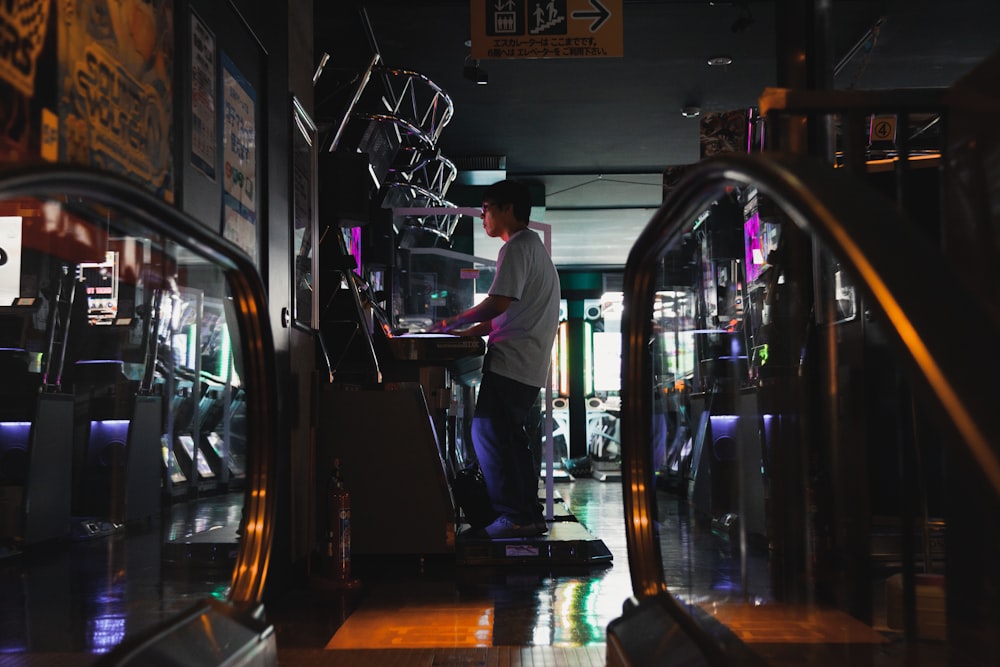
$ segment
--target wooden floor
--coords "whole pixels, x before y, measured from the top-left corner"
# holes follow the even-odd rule
[[[556,485],[556,493],[571,514],[613,553],[613,562],[599,567],[469,567],[446,561],[393,559],[357,563],[363,588],[354,595],[293,595],[269,607],[276,625],[280,664],[287,665],[604,665],[608,623],[622,615],[622,605],[632,593],[623,526],[621,485],[615,477],[605,482],[585,477]],[[840,611],[775,604],[768,586],[766,551],[749,555],[742,564],[751,583],[739,584],[740,560],[717,534],[694,525],[683,502],[661,492],[659,518],[664,566],[673,594],[742,642],[757,663],[777,667],[859,664],[881,667],[904,665],[932,666],[948,664],[940,643],[922,643],[916,651],[883,627],[871,627]]]
[[[361,558],[353,563],[353,574],[362,582],[359,591],[340,594],[313,590],[293,592],[268,604],[276,628],[281,664],[299,659],[311,660],[316,650],[330,651],[339,660],[360,660],[367,664],[394,664],[575,665],[604,664],[607,623],[621,614],[622,603],[632,594],[624,536],[620,485],[586,478],[572,483],[561,483],[555,488],[558,502],[581,511],[575,519],[610,551],[613,559],[592,566],[577,564],[460,565],[452,558]],[[564,534],[557,522],[548,539]],[[373,650],[388,650],[379,663]]]
[[[444,666],[453,667],[473,666],[492,667],[598,667],[605,664],[605,652],[602,646],[576,647],[532,646],[527,647],[503,647],[467,649],[348,649],[328,650],[306,649],[283,649],[279,652],[280,666],[303,667],[322,665],[336,665],[346,667],[422,667]]]

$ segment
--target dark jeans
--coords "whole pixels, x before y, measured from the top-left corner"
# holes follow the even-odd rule
[[[538,477],[524,423],[541,389],[486,371],[480,385],[472,426],[472,438],[475,450],[486,484],[488,494],[495,510],[519,525],[534,522],[542,518],[538,502]]]

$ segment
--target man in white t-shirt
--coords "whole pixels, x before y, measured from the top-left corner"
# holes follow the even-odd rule
[[[490,185],[484,193],[482,219],[486,233],[505,242],[499,252],[495,276],[486,299],[470,309],[441,321],[432,330],[471,336],[488,335],[488,344],[472,427],[473,444],[497,519],[483,529],[485,536],[496,539],[542,535],[547,529],[538,500],[538,477],[525,427],[528,414],[541,389],[548,382],[551,351],[559,320],[560,287],[558,274],[539,236],[528,229],[531,203],[527,187],[517,181],[505,180]]]

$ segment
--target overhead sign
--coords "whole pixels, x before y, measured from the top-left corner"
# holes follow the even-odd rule
[[[472,57],[476,59],[623,57],[623,35],[622,0],[470,0]]]
[[[895,142],[897,121],[895,115],[873,115],[871,119],[870,134],[870,143],[874,144],[876,143],[883,142],[891,144]]]

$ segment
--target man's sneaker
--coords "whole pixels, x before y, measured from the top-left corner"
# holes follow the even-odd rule
[[[515,523],[506,516],[503,514],[483,529],[486,536],[491,539],[501,539],[521,537],[531,537],[540,535],[545,531],[540,531],[538,525],[533,522],[523,525]]]

